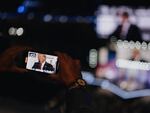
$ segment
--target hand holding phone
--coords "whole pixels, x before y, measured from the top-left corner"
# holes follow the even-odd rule
[[[59,59],[59,68],[57,72],[58,65],[54,65],[53,64],[54,70],[53,72],[51,69],[51,74],[49,74],[48,79],[50,78],[50,80],[56,80],[63,83],[67,86],[68,86],[79,78],[81,74],[80,65],[80,64],[79,60],[76,60],[72,58],[68,55],[63,53],[57,52],[55,53],[57,57],[54,57],[54,59],[57,58],[57,61],[55,60],[53,60],[57,62],[54,63],[57,64],[57,63]],[[0,72],[8,71],[11,72],[21,73],[28,72],[28,69],[26,69],[26,65],[25,65],[25,68],[22,64],[20,68],[20,66],[16,65],[21,63],[15,61],[18,61],[16,60],[15,60],[18,54],[25,51],[34,51],[34,49],[29,47],[17,46],[7,49],[1,56],[0,63]],[[22,59],[20,60],[23,64],[26,64],[25,62],[25,61],[29,62],[31,61],[27,58],[26,58],[28,55],[25,57],[19,57],[21,56],[17,57]],[[32,70],[34,66],[32,64],[31,69]],[[50,69],[45,69],[48,70]],[[56,72],[58,73],[55,73]]]
[[[26,46],[14,46],[9,48],[0,55],[1,56],[0,61],[0,72],[5,72],[3,71],[12,72],[21,73],[28,72],[26,71],[28,70],[23,67],[17,66],[16,58],[18,57],[18,54],[22,53],[24,51],[29,51],[33,50],[33,48]],[[22,61],[23,59],[21,61],[23,62],[25,61]],[[21,58],[20,56],[19,58]]]
[[[81,75],[80,64],[79,60],[76,60],[72,58],[68,55],[63,53],[57,52],[53,53],[56,55],[50,55],[29,51],[31,52],[28,52],[27,64],[26,67],[27,69],[39,72],[47,73],[50,75],[48,76],[51,80],[55,80],[63,83],[67,86],[68,86],[77,80]]]
[[[63,83],[67,86],[71,85],[71,84],[77,80],[77,79],[81,77],[81,70],[80,61],[76,59],[74,59],[68,55],[64,53],[59,52],[55,52],[56,56],[57,55],[59,59],[59,69],[57,73],[55,74],[50,75],[49,77],[53,79],[58,80]]]

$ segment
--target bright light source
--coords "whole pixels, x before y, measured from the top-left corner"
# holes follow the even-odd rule
[[[141,43],[138,41],[136,41],[135,45],[137,49],[140,49],[141,47]]]
[[[19,36],[23,35],[24,29],[22,28],[18,28],[16,32],[17,35]]]
[[[134,41],[130,41],[129,44],[130,46],[129,47],[130,49],[134,49],[135,48],[135,44]]]
[[[25,6],[22,5],[18,7],[17,12],[20,13],[24,13],[25,11]]]
[[[129,44],[127,40],[123,41],[123,46],[124,48],[128,48],[129,46]]]
[[[149,41],[148,48],[150,51],[150,43]]]
[[[96,24],[96,30],[98,33],[99,34],[104,36],[110,34],[116,29],[117,25],[116,24],[116,20],[115,22],[116,18],[114,16],[108,15],[101,15],[97,17],[96,22],[97,26]]]
[[[10,27],[8,31],[9,35],[16,35],[16,31],[17,29],[13,27]]]
[[[147,43],[146,42],[142,42],[142,47],[141,48],[145,50],[147,49]]]
[[[45,15],[43,19],[45,21],[43,22],[48,22],[52,20],[52,16],[48,14],[46,15]]]
[[[122,59],[118,59],[116,62],[116,66],[120,68],[132,69],[139,70],[144,70],[149,71],[150,69],[150,63],[137,61],[134,61]]]
[[[122,48],[123,41],[122,40],[118,40],[117,42],[117,46],[118,48]]]
[[[95,49],[91,49],[89,52],[89,65],[91,68],[95,68],[97,64],[97,59],[98,55],[97,54],[97,50]]]

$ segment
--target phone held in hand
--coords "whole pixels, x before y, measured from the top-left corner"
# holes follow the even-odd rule
[[[35,71],[40,72],[51,74],[55,74],[57,72],[58,66],[58,57],[53,55],[49,55],[41,53],[39,53],[30,51],[29,50],[28,55],[25,61],[26,61],[27,65],[26,63],[26,69]]]

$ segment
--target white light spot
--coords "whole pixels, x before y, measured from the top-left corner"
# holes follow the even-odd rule
[[[91,68],[95,68],[97,64],[97,50],[95,49],[91,49],[89,52],[89,65]]]
[[[53,17],[51,15],[47,14],[48,15],[45,15],[43,19],[45,21],[43,22],[48,22],[52,20]]]
[[[16,35],[16,31],[17,29],[13,27],[10,27],[8,31],[9,35]]]
[[[24,31],[24,29],[22,28],[18,28],[16,32],[17,35],[19,36],[23,35]]]
[[[136,48],[136,49],[140,49],[141,47],[141,43],[138,41],[137,40],[135,44]]]
[[[142,47],[141,48],[145,50],[147,49],[147,43],[146,42],[142,42]]]

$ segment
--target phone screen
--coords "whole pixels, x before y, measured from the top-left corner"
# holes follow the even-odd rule
[[[49,73],[47,74],[52,74],[56,73],[58,65],[58,57],[53,55],[49,55],[41,53],[33,52],[29,51],[28,54],[28,56],[26,60],[27,60],[26,69],[32,70],[40,72]]]

